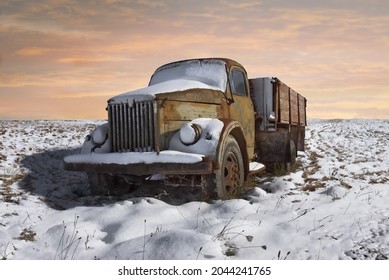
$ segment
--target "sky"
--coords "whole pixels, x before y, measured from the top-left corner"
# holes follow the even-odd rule
[[[0,5],[0,119],[106,119],[106,101],[112,96],[147,86],[151,75],[158,66],[169,62],[188,58],[209,57],[227,57],[242,63],[251,78],[267,76],[276,76],[308,99],[308,118],[372,118],[389,119],[389,4],[387,0],[329,0],[325,1],[301,0],[245,0],[241,1],[219,0],[198,1],[172,0],[159,1],[149,0],[118,0],[84,1],[62,0],[1,0]]]

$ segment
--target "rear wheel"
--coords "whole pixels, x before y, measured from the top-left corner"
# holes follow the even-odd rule
[[[296,163],[297,153],[295,142],[292,140],[290,140],[288,147],[289,157],[289,161],[287,161],[291,164],[289,165],[294,165]]]

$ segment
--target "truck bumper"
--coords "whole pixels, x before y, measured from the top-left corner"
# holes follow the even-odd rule
[[[135,153],[119,153],[97,154],[88,154],[72,155],[64,158],[64,169],[70,171],[77,171],[101,173],[116,175],[135,175],[140,176],[157,174],[166,175],[183,175],[212,174],[214,167],[213,158],[200,155],[170,151],[163,151],[158,154],[153,152]]]

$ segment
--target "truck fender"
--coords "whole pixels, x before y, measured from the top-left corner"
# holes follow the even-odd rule
[[[221,132],[224,124],[220,120],[211,118],[198,118],[186,123],[174,134],[170,140],[169,145],[169,150],[180,151],[180,152],[200,154],[210,157],[214,159],[216,155],[217,147]],[[193,135],[190,137],[188,136]]]
[[[244,134],[243,130],[239,122],[229,119],[220,119],[224,124],[223,128],[221,132],[218,144],[216,156],[215,169],[220,168],[219,163],[221,162],[221,158],[222,153],[221,148],[225,145],[225,141],[227,141],[229,135],[233,136],[237,142],[241,151],[242,156],[244,165],[244,177],[246,181],[248,175],[249,169],[249,157],[247,153],[247,145]]]

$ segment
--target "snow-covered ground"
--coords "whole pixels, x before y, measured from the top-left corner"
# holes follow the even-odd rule
[[[83,173],[63,171],[62,160],[65,156],[79,152],[84,137],[100,122],[92,121],[0,121],[0,259],[269,259],[388,259],[389,252],[389,120],[333,120],[329,121],[311,121],[307,128],[305,153],[299,153],[298,169],[289,174],[270,175],[253,179],[254,188],[238,199],[223,201],[201,201],[198,190],[166,188],[162,185],[142,187],[120,200],[112,197],[94,197],[89,194],[87,178]]]

